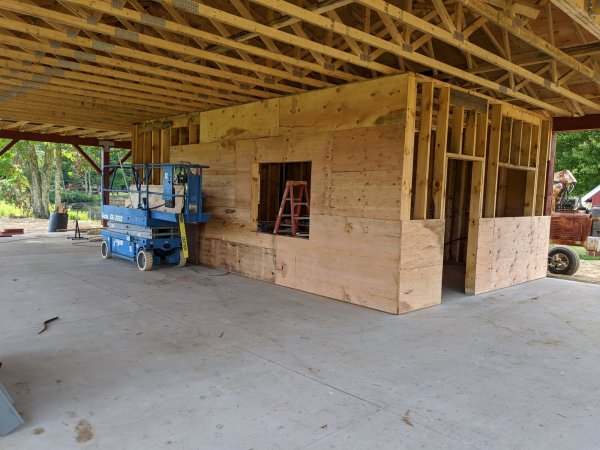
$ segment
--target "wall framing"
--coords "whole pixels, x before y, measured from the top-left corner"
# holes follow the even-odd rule
[[[497,187],[502,167],[527,172],[526,217],[514,220],[527,222],[530,245],[539,249],[549,234],[539,234],[547,222],[533,219],[545,180],[549,121],[540,115],[419,75],[407,74],[219,109],[134,126],[134,157],[136,162],[190,161],[210,165],[205,175],[206,209],[214,214],[212,220],[198,229],[199,263],[344,301],[396,314],[440,304],[445,235],[447,170],[449,161],[468,161],[471,172],[463,171],[458,183],[464,183],[469,200],[462,203],[458,226],[468,231],[468,243],[460,252],[466,254],[466,291],[474,294],[504,286],[507,282],[487,281],[486,274],[497,268],[484,262],[495,251],[488,248],[490,223],[498,224],[498,233],[517,233],[523,226],[507,232],[504,218],[487,217],[485,208],[497,208],[498,196],[507,194]],[[309,240],[257,233],[256,225],[259,197],[259,163],[312,161],[311,232]],[[511,284],[541,276],[539,251],[524,276],[505,277]],[[521,132],[508,132],[505,123],[510,120]]]

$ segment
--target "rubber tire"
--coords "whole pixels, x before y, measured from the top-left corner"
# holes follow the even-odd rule
[[[549,259],[556,255],[560,254],[567,258],[568,262],[567,267],[563,269],[557,268],[548,263],[548,269],[552,274],[567,275],[574,275],[579,268],[580,262],[580,258],[578,254],[572,249],[568,247],[562,246],[558,246],[551,249],[548,254]]]
[[[187,260],[184,256],[184,254],[183,249],[180,249],[179,252],[179,261],[176,265],[176,267],[180,268],[186,266]]]
[[[153,257],[152,253],[144,250],[140,250],[136,257],[136,262],[139,270],[143,271],[147,271],[152,270],[153,266]]]
[[[108,259],[112,258],[112,254],[109,248],[108,243],[106,240],[102,240],[101,245],[101,257],[104,259]]]

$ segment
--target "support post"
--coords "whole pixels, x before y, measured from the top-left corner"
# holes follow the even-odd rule
[[[16,139],[13,139],[7,144],[0,151],[0,156],[4,155],[7,152],[20,140]]]
[[[103,169],[110,164],[110,150],[114,145],[114,141],[99,141],[99,144],[102,148],[102,172],[102,205],[108,205],[110,200],[110,193],[104,189],[109,189],[110,181],[110,172]],[[102,226],[107,227],[107,220],[103,218],[102,222]]]
[[[93,161],[93,159],[77,144],[72,144],[72,145],[75,149],[92,167],[98,174],[101,174],[101,170],[97,163]]]
[[[545,216],[551,215],[552,211],[552,201],[553,197],[552,196],[554,175],[555,165],[556,147],[557,139],[557,135],[556,131],[552,131],[550,146],[550,153],[548,161],[546,177],[546,190],[544,212]]]

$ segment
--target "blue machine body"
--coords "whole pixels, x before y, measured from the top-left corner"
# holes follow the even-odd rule
[[[173,264],[182,265],[183,245],[180,229],[180,219],[185,223],[203,223],[209,221],[211,214],[203,212],[202,187],[202,171],[206,166],[183,163],[175,164],[148,164],[108,165],[103,167],[102,204],[102,219],[107,221],[107,228],[101,232],[103,240],[102,256],[107,259],[114,255],[137,263],[140,270],[149,270],[140,266],[140,252],[146,252],[141,260],[152,258],[149,267],[160,264]],[[116,194],[126,195],[130,206],[109,205],[106,198]],[[153,191],[151,181],[157,179],[156,172],[160,173],[161,191]],[[152,206],[150,200],[159,201],[159,205]],[[118,186],[120,176],[125,185]],[[109,180],[108,186],[104,181]]]

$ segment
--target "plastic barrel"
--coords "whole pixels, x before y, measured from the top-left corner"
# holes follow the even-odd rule
[[[56,232],[60,229],[66,229],[68,225],[68,215],[60,213],[52,212],[50,215],[48,227],[48,232]]]

